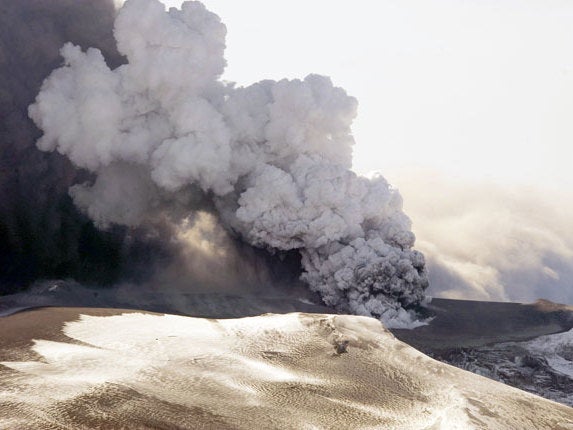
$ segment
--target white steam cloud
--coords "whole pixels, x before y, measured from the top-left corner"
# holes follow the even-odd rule
[[[571,228],[573,209],[571,192],[566,190],[555,191],[538,184],[533,186],[517,185],[510,186],[450,177],[431,170],[409,171],[398,173],[395,178],[403,192],[412,197],[407,200],[407,210],[414,220],[418,239],[417,245],[426,255],[432,295],[460,299],[529,302],[542,298],[564,303],[573,303],[573,232]]]
[[[200,193],[210,197],[224,226],[252,245],[274,251],[298,250],[302,257],[303,279],[328,305],[345,312],[375,316],[393,324],[408,323],[412,316],[407,310],[422,302],[427,282],[423,255],[412,249],[414,238],[408,217],[403,213],[401,196],[380,176],[369,178],[358,176],[350,170],[353,140],[350,128],[358,103],[324,76],[310,75],[303,80],[263,81],[242,89],[219,79],[224,70],[225,26],[199,2],[187,2],[168,11],[158,0],[128,0],[117,15],[114,32],[119,52],[127,57],[127,63],[111,71],[98,49],[84,51],[69,43],[60,50],[66,64],[49,75],[28,114],[45,134],[37,143],[40,150],[62,152],[76,165],[96,174],[95,182],[72,187],[73,201],[101,227],[113,223],[134,226],[144,223],[158,211],[186,206],[190,217],[194,211],[192,194]]]

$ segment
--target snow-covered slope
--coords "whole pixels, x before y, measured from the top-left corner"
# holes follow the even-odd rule
[[[542,336],[526,343],[525,347],[533,353],[544,355],[549,365],[557,371],[569,377],[573,377],[573,348],[573,329],[569,331],[552,335]]]
[[[297,313],[222,320],[111,310],[50,308],[22,312],[3,318],[0,331],[0,428],[172,428],[297,428],[467,429],[471,428],[514,429],[538,428],[559,429],[573,428],[573,409],[540,398],[433,360],[396,339],[376,320],[364,317]]]

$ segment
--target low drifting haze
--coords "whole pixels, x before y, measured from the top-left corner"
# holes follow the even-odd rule
[[[222,18],[229,32],[226,54],[228,65],[224,78],[245,85],[264,78],[302,78],[310,72],[325,74],[359,100],[358,116],[353,125],[355,140],[353,169],[363,174],[378,169],[400,190],[417,239],[417,246],[427,257],[430,275],[430,295],[488,300],[530,301],[540,297],[573,304],[573,232],[571,228],[573,174],[569,166],[573,157],[573,128],[570,118],[573,107],[573,4],[563,1],[467,1],[451,0],[434,2],[410,1],[359,2],[350,7],[346,2],[328,1],[273,3],[261,1],[238,2],[209,0],[204,3]],[[171,1],[166,4],[178,6],[181,2]]]

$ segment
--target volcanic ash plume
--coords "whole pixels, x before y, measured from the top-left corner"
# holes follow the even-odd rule
[[[352,139],[350,128],[358,103],[324,76],[311,75],[302,80],[263,81],[243,88],[219,80],[224,68],[225,26],[199,2],[188,2],[167,12],[158,0],[128,0],[117,15],[114,32],[119,52],[127,57],[126,64],[111,70],[98,49],[84,51],[68,42],[60,51],[66,63],[47,78],[28,114],[45,133],[36,145],[42,150],[64,153],[75,165],[95,173],[95,182],[72,187],[70,191],[75,203],[100,226],[115,224],[135,226],[147,223],[159,211],[179,210],[186,201],[187,218],[197,211],[188,195],[199,194],[210,198],[224,226],[250,244],[274,252],[298,250],[302,257],[303,279],[329,305],[344,312],[375,316],[393,324],[407,323],[412,318],[406,310],[420,303],[427,284],[423,255],[411,249],[414,243],[409,219],[403,214],[401,196],[381,177],[365,178],[350,171]]]

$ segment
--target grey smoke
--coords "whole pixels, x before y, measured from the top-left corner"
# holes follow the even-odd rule
[[[96,47],[85,50],[69,42],[61,48],[64,66],[50,73],[28,114],[44,133],[36,145],[43,151],[62,153],[78,167],[89,171],[95,178],[69,189],[77,206],[102,229],[120,225],[133,228],[148,225],[161,215],[178,231],[208,207],[229,233],[271,253],[299,252],[302,265],[302,279],[330,306],[342,311],[375,316],[394,324],[410,324],[413,315],[405,310],[421,304],[427,284],[423,255],[412,249],[414,242],[410,221],[403,212],[401,196],[380,176],[365,178],[350,171],[353,140],[350,128],[358,103],[324,76],[310,75],[303,80],[264,81],[242,88],[219,80],[224,68],[225,26],[199,2],[188,2],[167,12],[158,0],[128,0],[119,12],[113,28],[118,50],[128,61],[114,68]]]

